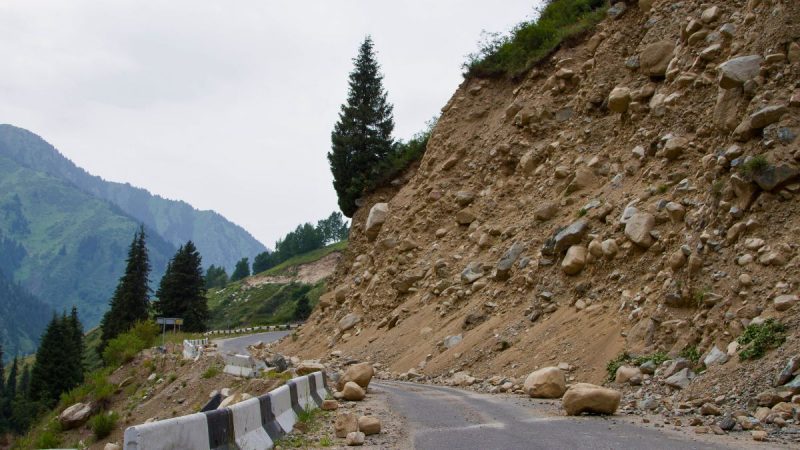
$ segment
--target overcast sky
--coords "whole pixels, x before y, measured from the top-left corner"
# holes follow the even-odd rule
[[[269,246],[300,222],[315,221],[338,209],[326,157],[330,144],[330,133],[347,90],[347,80],[358,45],[366,34],[372,34],[395,114],[396,136],[405,139],[417,132],[444,105],[460,82],[463,56],[475,50],[481,30],[504,31],[531,14],[538,0],[461,0],[414,1],[336,0],[300,1],[112,0],[1,0],[0,5],[0,122],[23,127],[42,136],[78,165],[105,179],[131,183],[167,198],[186,200],[198,209],[215,209]]]

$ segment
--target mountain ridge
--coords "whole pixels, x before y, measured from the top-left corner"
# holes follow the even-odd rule
[[[242,256],[252,257],[268,249],[243,228],[213,210],[198,210],[185,201],[168,199],[127,183],[108,181],[81,168],[62,154],[57,149],[35,133],[9,124],[0,124],[0,155],[5,155],[18,163],[34,170],[39,170],[71,183],[85,192],[108,201],[155,231],[176,247],[190,240],[194,241],[204,258],[205,265],[216,265],[231,269]]]

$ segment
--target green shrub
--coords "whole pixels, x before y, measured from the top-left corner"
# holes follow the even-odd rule
[[[145,348],[144,342],[136,336],[130,333],[124,333],[111,340],[103,352],[103,359],[108,367],[117,367],[134,359],[138,352]]]
[[[679,356],[684,358],[690,361],[696,366],[700,359],[700,353],[695,345],[691,345],[684,348],[679,354]]]
[[[752,176],[762,172],[768,168],[770,164],[764,155],[756,155],[743,163],[740,167],[740,171],[743,175],[748,176]]]
[[[109,399],[114,393],[116,389],[116,385],[107,380],[110,373],[110,369],[101,369],[88,374],[83,384],[61,395],[59,405],[59,409],[64,409],[76,403],[81,402],[90,401],[103,403]]]
[[[631,355],[626,352],[623,352],[615,358],[608,362],[606,367],[607,375],[607,380],[610,382],[614,381],[618,368],[624,365],[629,365],[637,367],[648,361],[652,361],[657,366],[661,365],[664,361],[669,360],[669,356],[663,352],[657,352],[650,355],[634,356]]]
[[[632,359],[631,363],[636,366],[640,366],[646,362],[651,361],[657,366],[659,366],[664,362],[670,359],[666,353],[662,352],[657,352],[650,355],[646,355],[637,357]]]
[[[784,325],[771,319],[767,319],[763,324],[752,324],[747,327],[742,335],[738,338],[737,342],[745,347],[739,353],[740,360],[756,359],[761,358],[768,349],[776,348],[783,344],[786,339],[786,329]]]
[[[216,376],[221,373],[221,368],[217,365],[213,365],[211,366],[205,370],[201,376],[202,378],[207,379],[212,378]]]
[[[509,35],[493,34],[486,35],[477,52],[469,55],[464,67],[466,78],[481,77],[520,76],[559,47],[562,43],[583,33],[596,25],[604,17],[604,8],[607,4],[607,0],[549,0],[536,21],[524,21],[512,29]]]
[[[96,415],[89,419],[89,425],[94,435],[97,440],[107,437],[115,428],[119,417],[117,413],[112,411],[108,413],[101,413]]]
[[[48,448],[57,448],[61,446],[61,441],[56,432],[47,430],[39,434],[35,441],[35,448],[43,449]]]

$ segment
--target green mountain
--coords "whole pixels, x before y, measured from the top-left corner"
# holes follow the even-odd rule
[[[30,353],[35,350],[38,339],[51,317],[53,308],[44,304],[22,288],[9,280],[0,269],[0,339],[4,352],[4,358],[7,362],[17,354],[22,355]]]
[[[99,177],[91,175],[59,153],[55,148],[36,135],[26,130],[9,125],[0,125],[0,156],[5,156],[35,171],[47,173],[53,177],[72,184],[81,190],[97,198],[106,200],[119,207],[122,211],[156,232],[176,248],[191,239],[202,255],[204,266],[214,265],[225,267],[230,271],[238,260],[245,256],[251,258],[267,249],[245,230],[214,211],[198,211],[185,202],[170,200],[154,195],[143,189],[126,184],[106,181]]]
[[[97,198],[69,183],[44,172],[32,169],[0,154],[0,248],[3,256],[0,260],[0,269],[10,278],[47,305],[48,319],[53,310],[60,312],[76,305],[85,326],[92,327],[98,323],[116,284],[124,269],[127,248],[140,222],[109,202]],[[152,279],[157,280],[176,248],[150,229],[148,243],[153,268]],[[39,337],[32,328],[23,334]],[[10,316],[12,321],[19,319],[18,314]]]

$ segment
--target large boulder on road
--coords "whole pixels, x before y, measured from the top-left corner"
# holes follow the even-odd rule
[[[342,390],[347,382],[354,382],[364,389],[367,389],[372,377],[374,376],[374,369],[370,363],[362,362],[363,363],[354,364],[348,367],[344,373],[340,377],[336,386],[341,390]]]
[[[569,388],[564,395],[562,399],[562,405],[568,415],[579,415],[583,413],[604,414],[614,414],[619,406],[621,399],[621,393],[615,390],[587,383],[577,383]]]
[[[531,373],[526,379],[524,383],[524,390],[530,397],[537,398],[560,398],[564,393],[566,389],[566,379],[563,371],[555,367],[546,367]]]

